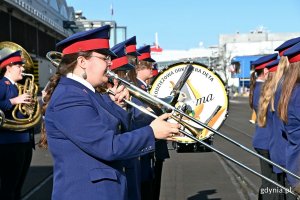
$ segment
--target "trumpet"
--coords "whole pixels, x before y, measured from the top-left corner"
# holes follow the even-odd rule
[[[110,70],[107,70],[107,77],[113,78],[117,80],[122,84],[129,90],[130,94],[143,101],[145,101],[161,109],[166,110],[170,110],[173,114],[172,118],[179,123],[183,127],[178,131],[182,134],[197,142],[198,142],[225,158],[245,169],[250,172],[284,190],[288,193],[290,193],[300,199],[298,194],[270,179],[266,177],[254,170],[236,160],[219,150],[206,143],[202,140],[198,138],[201,131],[201,129],[195,127],[188,123],[181,120],[183,117],[189,120],[214,133],[231,142],[244,150],[277,167],[288,174],[300,180],[299,176],[289,171],[281,166],[262,156],[244,146],[240,144],[234,140],[228,137],[204,123],[192,117],[185,113],[181,110],[150,94],[137,87],[126,80],[121,78],[116,74]],[[126,99],[123,99],[125,103],[126,103],[138,109],[148,115],[152,116],[154,118],[159,117],[145,108],[138,105]],[[58,56],[61,58],[62,54],[57,52],[47,52],[47,57],[53,65],[57,67],[59,64],[59,59],[52,57],[54,56]],[[107,93],[114,95],[115,94],[111,91],[107,89],[106,90]],[[185,131],[185,127],[189,132]]]

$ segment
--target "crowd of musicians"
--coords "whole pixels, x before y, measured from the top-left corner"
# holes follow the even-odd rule
[[[288,40],[275,49],[278,53],[264,56],[252,62],[252,66],[254,71],[251,76],[250,94],[249,97],[250,107],[254,109],[257,115],[257,121],[253,138],[253,146],[258,153],[268,159],[292,172],[293,174],[300,175],[300,37]],[[263,175],[298,193],[300,192],[300,180],[276,167],[262,160],[261,161],[261,171]],[[274,192],[264,193],[266,188],[272,189],[277,187],[263,179],[259,194],[259,199],[268,199],[272,200],[297,199],[294,195],[287,194],[284,190],[268,190]]]
[[[170,123],[166,121],[172,114],[163,114],[161,110],[152,107],[136,98],[131,97],[131,101],[158,115],[156,119],[147,115],[136,108],[124,103],[124,99],[129,100],[130,96],[128,90],[117,81],[108,79],[107,74],[108,69],[145,91],[149,92],[149,82],[155,72],[154,65],[155,61],[151,57],[149,44],[136,49],[136,36],[132,37],[110,48],[109,44],[110,26],[109,25],[75,34],[58,43],[56,48],[63,54],[56,72],[51,78],[43,93],[43,104],[42,113],[44,120],[39,147],[48,147],[52,155],[54,162],[53,184],[52,199],[73,199],[100,199],[104,200],[121,199],[137,200],[142,199],[159,199],[162,168],[164,160],[169,157],[167,141],[179,133],[180,124]],[[11,200],[20,198],[22,186],[30,165],[32,154],[32,130],[20,131],[1,129],[0,140],[0,199]],[[24,64],[21,51],[16,51],[1,57],[0,108],[4,113],[6,119],[10,119],[13,108],[18,104],[31,104],[31,96],[26,93],[19,95],[16,83],[23,78]],[[110,94],[103,92],[108,89],[110,90]]]
[[[57,43],[56,48],[63,55],[57,67],[57,72],[52,76],[43,93],[43,103],[42,114],[44,118],[39,146],[50,149],[54,164],[52,200],[68,199],[135,200],[159,199],[161,176],[164,160],[169,157],[166,141],[179,134],[180,124],[167,122],[170,115],[130,95],[127,88],[114,79],[107,77],[107,71],[111,70],[120,77],[130,82],[149,93],[149,83],[155,74],[154,61],[151,57],[151,50],[149,45],[136,49],[136,36],[132,37],[110,48],[109,44],[110,26],[107,25],[99,28],[77,33]],[[251,85],[249,98],[251,107],[255,110],[257,117],[256,130],[253,139],[253,145],[256,151],[263,156],[286,168],[295,174],[300,175],[300,101],[297,101],[300,90],[300,38],[295,38],[284,43],[276,49],[280,53],[262,57],[252,63],[254,70],[251,79]],[[19,131],[1,129],[0,140],[0,199],[12,200],[20,199],[22,186],[29,168],[32,156],[33,133],[31,129]],[[0,110],[4,112],[6,118],[12,118],[11,113],[17,104],[32,104],[30,94],[19,94],[16,84],[23,78],[24,64],[21,51],[16,51],[7,55],[1,55],[0,64],[1,71],[0,78]],[[300,192],[299,180],[286,174],[281,170],[261,160],[261,168],[262,174],[283,185]],[[259,199],[295,199],[294,195],[288,195],[284,192],[280,193],[263,194],[259,191]],[[124,103],[124,99],[129,100],[159,116],[155,119],[136,108]],[[276,187],[266,181],[263,181],[260,189]],[[104,92],[110,89],[110,93]]]

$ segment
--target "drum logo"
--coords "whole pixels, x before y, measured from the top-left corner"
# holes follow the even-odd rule
[[[209,94],[208,96],[199,98],[196,100],[196,106],[200,104],[209,103],[207,102],[213,101],[215,97],[214,98],[213,94]]]

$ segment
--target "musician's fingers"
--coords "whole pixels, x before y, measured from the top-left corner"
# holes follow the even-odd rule
[[[124,85],[119,85],[121,86],[117,87],[116,93],[120,93],[124,91],[125,87]]]
[[[119,83],[117,79],[113,79],[114,86],[117,88],[119,85]]]
[[[118,86],[118,81],[115,79],[113,79],[113,85],[112,83],[108,83],[107,86],[107,88],[114,92],[115,94]]]
[[[167,119],[173,115],[170,113],[165,113],[158,117],[159,119],[163,120]]]

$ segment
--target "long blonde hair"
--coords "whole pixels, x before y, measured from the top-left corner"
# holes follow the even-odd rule
[[[271,111],[275,112],[274,103],[274,96],[277,89],[280,81],[283,77],[287,71],[289,64],[288,57],[284,56],[283,55],[280,59],[275,75],[274,80],[274,87],[273,94],[271,96]]]
[[[282,86],[282,91],[279,102],[278,109],[278,114],[280,119],[286,123],[288,122],[288,120],[287,111],[290,98],[292,94],[292,92],[294,88],[297,83],[300,83],[300,62],[294,62],[296,63],[291,63],[289,64],[289,68],[286,73]]]
[[[270,109],[273,113],[275,111],[274,106],[274,96],[278,86],[279,82],[284,74],[286,73],[288,65],[289,65],[288,58],[284,56],[280,58],[276,72],[272,72],[268,74],[268,77],[264,84],[260,97],[259,103],[258,116],[258,125],[261,127],[265,127],[266,123],[266,118],[267,110],[270,104]]]
[[[259,100],[258,115],[257,121],[259,126],[263,128],[266,124],[266,115],[268,107],[271,98],[272,92],[273,94],[274,82],[275,72],[270,72],[269,71],[268,76],[263,85],[260,96]]]

